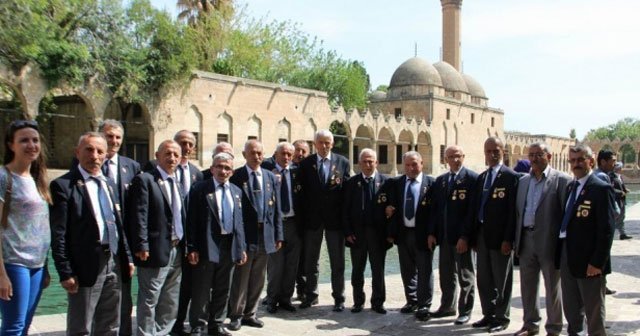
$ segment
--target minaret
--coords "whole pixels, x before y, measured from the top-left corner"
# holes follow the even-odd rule
[[[441,0],[443,15],[443,37],[442,41],[443,53],[443,61],[448,63],[453,66],[456,70],[461,71],[460,32],[460,28],[461,24],[460,19],[462,0]]]

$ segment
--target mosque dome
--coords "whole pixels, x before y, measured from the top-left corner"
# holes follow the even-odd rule
[[[390,87],[395,87],[413,85],[431,85],[442,86],[442,80],[436,68],[424,59],[417,57],[413,57],[401,64],[395,71],[390,82]]]
[[[478,81],[477,81],[472,77],[468,75],[463,73],[462,76],[466,84],[469,93],[472,97],[487,98],[484,90]]]
[[[462,76],[453,66],[448,63],[443,61],[433,64],[434,67],[438,72],[441,78],[444,88],[448,91],[469,93],[466,83]]]
[[[387,93],[383,91],[377,90],[373,92],[369,95],[370,100],[383,100],[387,98]]]

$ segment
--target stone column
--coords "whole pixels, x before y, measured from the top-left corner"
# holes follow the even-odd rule
[[[348,157],[350,169],[350,174],[351,176],[355,175],[355,173],[353,167],[354,157],[354,153],[353,149],[354,139],[352,138],[347,137],[348,145]]]
[[[390,160],[392,162],[390,174],[391,176],[395,176],[398,174],[397,163],[396,164],[397,158],[397,152],[396,148],[397,144],[395,143],[393,143],[393,147],[391,151]]]

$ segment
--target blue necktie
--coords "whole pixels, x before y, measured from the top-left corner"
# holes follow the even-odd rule
[[[102,171],[104,176],[108,178],[111,178],[110,171],[110,164],[111,160],[110,159],[106,159],[102,166]]]
[[[287,179],[286,177],[287,173],[287,169],[282,169],[281,174],[281,210],[283,214],[285,214],[289,213],[290,209],[289,191]]]
[[[416,181],[415,179],[411,178],[410,177],[405,197],[405,217],[409,220],[413,219],[415,215],[415,195],[413,192],[412,186]]]
[[[264,216],[263,211],[264,201],[262,195],[262,191],[259,183],[257,174],[255,171],[251,173],[252,175],[252,188],[254,200],[254,204],[256,205],[256,209],[258,220],[258,222],[264,222]]]
[[[178,187],[176,186],[172,177],[166,178],[169,182],[172,194],[171,197],[172,198],[171,207],[173,215],[173,232],[180,241],[183,237],[182,214],[182,197]]]
[[[221,195],[222,225],[225,232],[229,234],[233,232],[233,227],[232,210],[226,198],[226,191],[224,185],[220,183],[219,187],[221,190]]]
[[[449,194],[452,190],[455,179],[455,173],[450,173],[450,178],[448,184],[448,192]]]
[[[326,176],[324,168],[324,163],[327,159],[326,158],[322,158],[320,161],[320,163],[318,169],[319,180],[320,180],[322,186],[324,186],[326,183]]]
[[[490,191],[492,184],[492,179],[493,169],[489,167],[486,179],[484,184],[481,202],[478,219],[482,222],[484,221],[484,209],[487,201],[489,197]]]
[[[111,251],[114,255],[117,255],[118,249],[118,242],[116,228],[116,218],[114,213],[109,202],[109,198],[104,188],[103,188],[101,180],[97,177],[91,177],[96,183],[98,187],[98,199],[100,207],[102,219],[104,224],[103,231],[103,235],[102,244],[108,244]]]
[[[565,209],[565,211],[561,225],[560,232],[566,232],[571,216],[572,218],[573,210],[577,193],[577,189],[579,188],[580,183],[577,181],[575,181]]]

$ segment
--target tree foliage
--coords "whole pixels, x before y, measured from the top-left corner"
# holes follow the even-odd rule
[[[334,51],[325,50],[318,40],[301,31],[298,24],[249,18],[244,8],[237,8],[231,0],[177,0],[179,14],[176,21],[166,12],[154,8],[148,0],[132,0],[124,3],[120,0],[22,0],[0,1],[0,61],[16,70],[30,62],[38,64],[51,88],[63,83],[73,86],[79,86],[91,82],[103,85],[112,91],[115,97],[124,102],[139,102],[156,95],[162,87],[186,83],[194,69],[326,91],[333,106],[342,105],[346,110],[365,107],[370,81],[362,62],[343,59]]]
[[[640,119],[630,118],[624,118],[616,123],[603,127],[598,127],[600,128],[590,130],[585,136],[585,140],[602,140],[607,139],[611,140],[618,139],[627,139],[634,140],[640,138]]]

